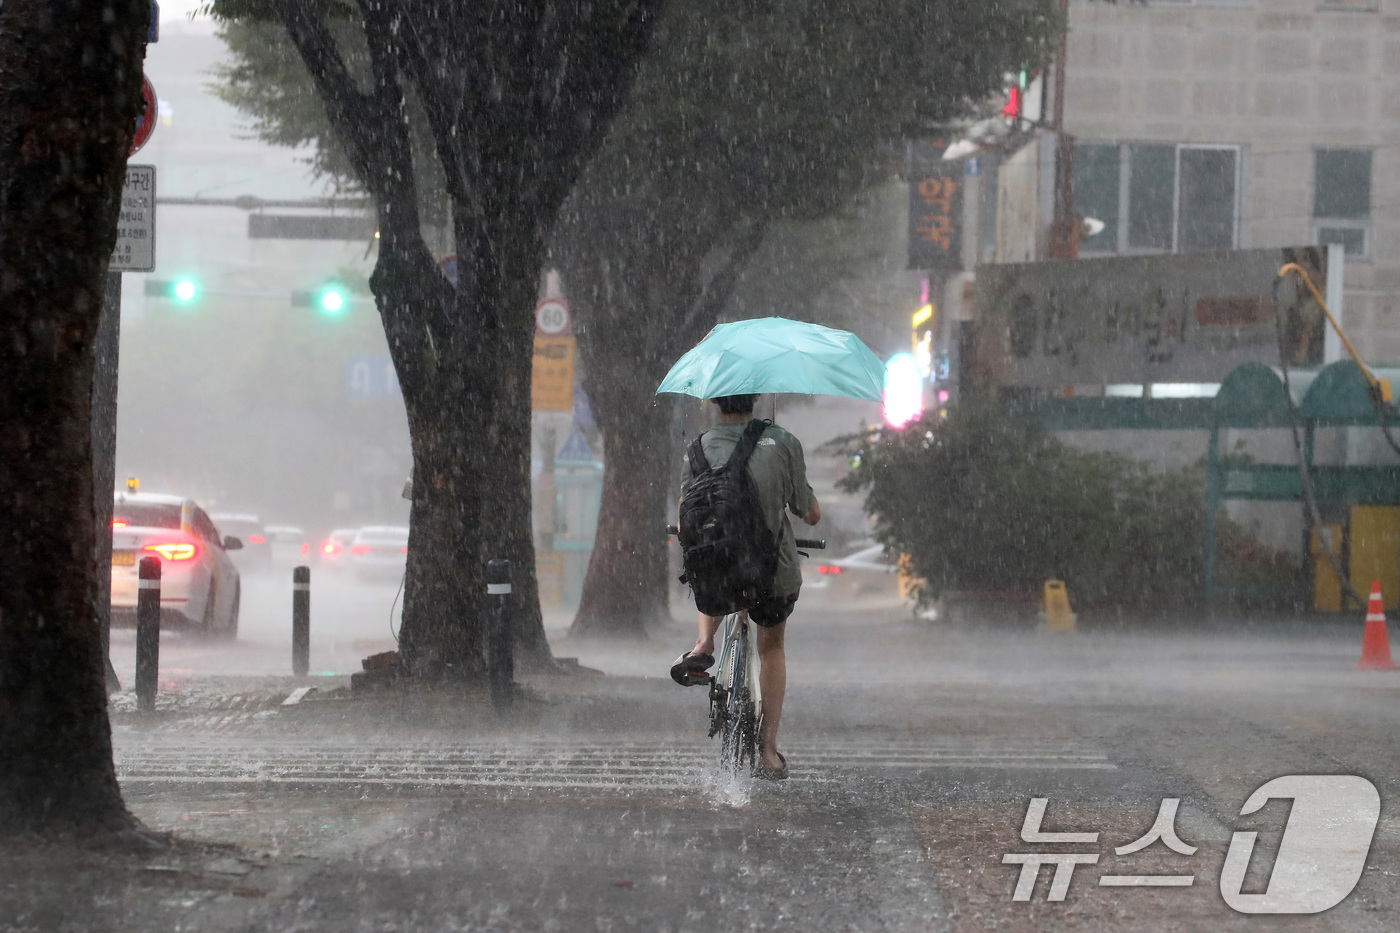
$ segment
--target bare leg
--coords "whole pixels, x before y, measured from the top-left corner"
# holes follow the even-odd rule
[[[723,620],[723,616],[710,616],[703,613],[698,613],[698,638],[692,653],[697,654],[705,654],[713,656],[714,650],[714,642],[717,631]]]
[[[760,685],[762,699],[763,733],[760,737],[760,767],[767,769],[780,769],[783,761],[778,757],[777,735],[783,706],[786,678],[784,638],[786,622],[770,627],[755,626],[757,647],[761,664]]]

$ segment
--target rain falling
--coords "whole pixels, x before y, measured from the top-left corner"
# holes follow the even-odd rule
[[[699,0],[68,0],[0,5],[0,931],[251,931],[1225,930],[1255,927],[1370,931],[1400,927],[1394,736],[1400,680],[1387,630],[1400,608],[1400,255],[1396,250],[1398,0]]]

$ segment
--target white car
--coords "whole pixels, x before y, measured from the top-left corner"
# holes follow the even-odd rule
[[[311,547],[301,528],[292,526],[278,526],[268,525],[265,530],[273,565],[280,568],[288,568],[306,564],[310,561]]]
[[[318,562],[320,567],[330,572],[339,573],[344,571],[349,558],[349,549],[359,530],[358,528],[332,530],[318,550]]]
[[[352,540],[349,549],[349,565],[360,578],[399,578],[404,572],[406,567],[409,533],[409,528],[394,526],[367,526],[360,529]]]
[[[216,513],[209,516],[221,534],[237,536],[243,546],[232,560],[240,572],[258,573],[266,571],[271,565],[271,551],[261,519],[256,514],[242,513]]]
[[[236,537],[222,538],[209,516],[192,500],[170,495],[116,493],[112,521],[111,616],[114,627],[136,625],[139,561],[146,557],[158,557],[161,562],[161,628],[188,631],[206,637],[233,639],[237,634],[241,584],[239,574],[226,551],[240,549],[243,543]]]

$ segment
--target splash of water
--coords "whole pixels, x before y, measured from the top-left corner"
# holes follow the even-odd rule
[[[714,806],[736,809],[747,808],[752,801],[753,780],[748,774],[731,770],[716,760],[705,765],[698,775],[704,793]]]

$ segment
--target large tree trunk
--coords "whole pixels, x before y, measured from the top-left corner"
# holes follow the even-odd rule
[[[409,555],[400,646],[407,669],[415,675],[430,678],[466,679],[484,670],[484,569],[481,564],[479,477],[473,475],[460,451],[483,444],[483,422],[478,418],[465,418],[459,409],[434,392],[411,404],[410,425],[414,459],[414,494],[411,519],[413,542]]]
[[[404,667],[421,677],[468,676],[482,669],[483,625],[490,608],[485,589],[485,561],[500,556],[510,560],[516,592],[516,641],[528,655],[548,661],[535,579],[529,493],[530,428],[529,398],[534,289],[543,256],[543,238],[579,170],[598,145],[624,96],[662,0],[613,0],[609,2],[449,4],[360,0],[373,81],[366,92],[344,63],[320,5],[308,0],[275,0],[273,4],[303,58],[356,174],[375,199],[381,227],[380,254],[371,280],[407,406],[414,457],[414,495],[401,647]],[[429,123],[452,211],[459,281],[454,291],[437,276],[418,227],[416,182],[402,81],[412,80]]]
[[[102,305],[107,261],[113,247],[126,159],[138,108],[148,0],[9,0],[0,6],[0,720],[0,834],[68,829],[86,832],[131,832],[140,827],[124,808],[114,771],[104,684],[105,669],[94,603],[99,591],[92,559],[95,537],[91,427],[94,342]]]
[[[411,549],[400,647],[408,670],[420,676],[466,678],[483,670],[484,624],[494,608],[485,588],[485,566],[494,557],[511,561],[515,639],[520,653],[532,662],[550,662],[538,605],[529,501],[530,391],[533,285],[543,251],[538,239],[513,230],[483,230],[470,222],[471,212],[459,207],[459,258],[479,253],[475,261],[459,262],[459,283],[451,295],[454,318],[474,324],[444,327],[422,322],[434,335],[423,352],[397,360],[408,409],[415,462]]]
[[[647,627],[669,620],[667,539],[668,503],[677,489],[681,445],[689,440],[672,434],[673,397],[656,397],[655,389],[674,362],[713,326],[743,267],[763,239],[764,229],[757,226],[730,230],[728,254],[705,276],[700,261],[678,261],[675,254],[688,253],[665,236],[648,236],[631,228],[591,230],[587,221],[603,219],[606,211],[585,201],[569,214],[568,242],[558,250],[581,322],[579,348],[585,364],[585,386],[605,439],[606,468],[597,535],[572,633],[581,635],[644,636]],[[691,247],[689,252],[703,260],[721,234],[713,233],[703,250]]]
[[[686,340],[676,319],[662,310],[674,308],[664,290],[670,279],[646,260],[627,262],[627,254],[603,252],[619,244],[601,239],[582,238],[574,230],[572,248],[564,253],[566,274],[581,322],[579,347],[585,366],[585,387],[604,438],[605,469],[598,527],[579,607],[571,630],[572,634],[642,638],[650,628],[669,622],[667,504],[674,490],[679,439],[672,436],[673,398],[655,396],[655,388],[677,355],[676,346]]]
[[[676,454],[671,433],[673,406],[669,399],[656,399],[653,386],[629,382],[632,391],[614,393],[613,404],[597,409],[605,446],[606,464],[597,534],[586,577],[583,596],[572,627],[572,634],[644,638],[648,628],[669,621],[668,589],[667,504],[674,481]],[[622,397],[632,395],[630,407]]]
[[[502,556],[511,561],[515,613],[514,625],[517,658],[525,668],[549,668],[553,666],[553,657],[545,637],[536,570],[532,517],[531,478],[531,376],[533,357],[533,298],[533,294],[520,296],[527,300],[525,307],[511,309],[518,318],[505,335],[507,346],[502,367],[502,386],[497,405],[497,429],[501,442],[499,457],[500,478],[492,492],[503,526],[499,539],[503,548]]]

